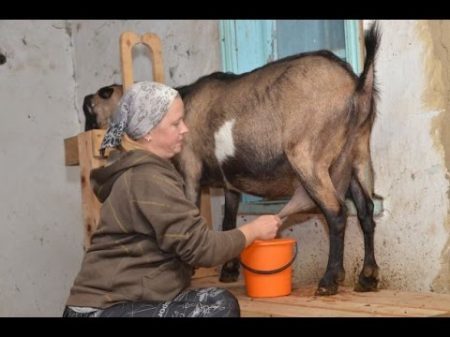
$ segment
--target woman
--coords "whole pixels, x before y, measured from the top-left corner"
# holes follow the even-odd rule
[[[125,149],[118,154],[113,162],[91,172],[91,180],[95,194],[102,203],[99,226],[92,238],[92,244],[86,253],[79,273],[71,290],[63,316],[68,317],[142,316],[149,317],[199,317],[240,316],[238,300],[228,291],[220,288],[188,289],[194,267],[209,267],[219,265],[239,255],[244,248],[256,239],[274,239],[281,222],[280,218],[273,215],[262,216],[236,229],[224,232],[209,230],[197,207],[185,197],[182,178],[169,159],[181,151],[184,137],[188,130],[183,120],[184,112],[183,103],[176,90],[156,82],[140,82],[132,86],[122,99],[114,121],[106,133],[101,147],[103,151],[109,147]]]

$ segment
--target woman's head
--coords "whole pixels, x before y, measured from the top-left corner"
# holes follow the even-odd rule
[[[181,99],[178,95],[171,104],[168,111],[159,123],[153,128],[146,135],[137,141],[145,148],[163,158],[169,159],[181,151],[183,143],[184,136],[188,131],[183,119],[184,115],[184,106]]]
[[[184,108],[183,103],[176,90],[160,83],[146,81],[134,84],[124,95],[114,116],[113,121],[106,134],[103,140],[101,148],[103,150],[108,147],[115,147],[121,144],[124,133],[142,147],[164,158],[170,158],[181,150],[183,137],[188,130],[183,120],[184,114]]]

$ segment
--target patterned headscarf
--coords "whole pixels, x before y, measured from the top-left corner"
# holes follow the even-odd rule
[[[155,82],[145,81],[134,84],[125,94],[120,101],[119,106],[114,115],[112,122],[109,127],[102,142],[100,149],[102,155],[107,147],[117,147],[121,142],[124,131],[131,139],[136,140],[142,137],[155,127],[163,118],[167,112],[171,104],[179,93],[174,89],[163,84]]]

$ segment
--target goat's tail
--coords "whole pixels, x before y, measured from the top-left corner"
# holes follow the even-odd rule
[[[363,125],[368,120],[373,121],[375,117],[375,97],[377,94],[375,83],[375,73],[374,66],[376,55],[380,42],[380,32],[377,24],[375,21],[365,35],[365,44],[366,54],[363,71],[358,80],[356,90],[356,100],[355,100],[358,119],[358,125]]]

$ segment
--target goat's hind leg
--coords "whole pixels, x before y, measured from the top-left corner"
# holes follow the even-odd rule
[[[225,203],[224,216],[222,226],[223,231],[231,230],[236,228],[236,219],[239,205],[240,197],[240,193],[234,191],[228,190],[224,190],[225,198]],[[222,267],[220,275],[220,281],[225,283],[237,281],[239,274],[239,258],[234,258],[234,259],[227,261]]]
[[[290,157],[289,160],[298,173],[301,182],[310,196],[316,203],[323,213],[326,219],[329,229],[329,257],[326,271],[319,284],[316,295],[332,295],[337,293],[339,283],[343,281],[345,277],[345,271],[343,265],[344,239],[347,216],[344,202],[339,197],[330,177],[328,169],[326,165],[315,165],[312,160],[303,157],[300,161]]]
[[[374,248],[374,237],[375,223],[373,218],[374,206],[371,198],[358,179],[355,175],[353,175],[350,184],[350,188],[349,190],[357,210],[357,214],[364,237],[364,246],[365,250],[364,263],[362,270],[359,276],[358,282],[355,286],[355,291],[365,292],[370,291],[376,291],[378,283],[378,275],[379,269],[375,259]]]

